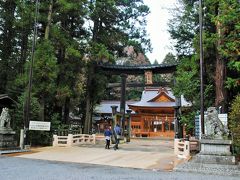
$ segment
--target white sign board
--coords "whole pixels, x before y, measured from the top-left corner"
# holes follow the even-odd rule
[[[159,125],[163,123],[160,121],[154,121],[154,125]]]
[[[30,121],[29,126],[29,130],[33,130],[46,131],[50,131],[50,128],[51,122],[37,121]]]

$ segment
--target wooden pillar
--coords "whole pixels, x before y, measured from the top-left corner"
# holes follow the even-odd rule
[[[112,128],[114,128],[116,124],[116,115],[118,106],[111,106],[112,110],[112,117],[113,121],[112,122]]]
[[[112,120],[113,118],[112,125],[112,134],[114,132],[114,128],[116,124],[116,120],[117,116],[116,118],[117,108],[119,106],[111,106],[112,110]],[[111,140],[113,144],[115,144],[115,140],[114,136],[111,136]]]
[[[128,118],[128,122],[127,135],[127,139],[126,137],[128,143],[129,141],[130,143],[131,133],[131,114],[132,110],[127,110]]]
[[[125,129],[125,112],[126,96],[126,81],[127,75],[125,74],[121,74],[121,92],[120,107],[120,112],[122,116],[121,121],[120,127],[121,126],[124,132]]]
[[[164,132],[165,126],[164,128],[165,124],[165,122],[162,118],[162,132]]]
[[[183,138],[183,132],[181,122],[180,123],[181,117],[181,109],[180,111],[181,105],[181,97],[177,97],[176,100],[176,104],[174,108],[175,108],[175,138]]]

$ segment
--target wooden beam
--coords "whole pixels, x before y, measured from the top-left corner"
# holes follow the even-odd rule
[[[162,82],[160,83],[155,83],[147,85],[143,83],[127,83],[126,86],[129,87],[165,87],[170,85],[173,83],[167,82]],[[121,87],[121,83],[109,83],[107,86],[107,88],[112,88]]]

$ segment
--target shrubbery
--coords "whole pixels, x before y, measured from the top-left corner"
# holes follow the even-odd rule
[[[234,150],[235,153],[239,155],[240,155],[240,95],[238,95],[234,100],[231,105],[231,107],[229,117],[229,128],[233,136]]]

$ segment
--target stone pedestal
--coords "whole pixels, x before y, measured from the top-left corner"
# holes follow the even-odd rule
[[[14,139],[15,133],[16,132],[11,129],[0,129],[0,148],[1,150],[15,148],[17,147],[17,143]]]
[[[201,140],[200,141],[201,145],[201,149],[200,153],[195,156],[194,162],[204,163],[215,164],[221,164],[234,165],[236,162],[235,157],[231,155],[230,148],[232,144],[232,141],[230,140],[212,139],[203,139]]]

